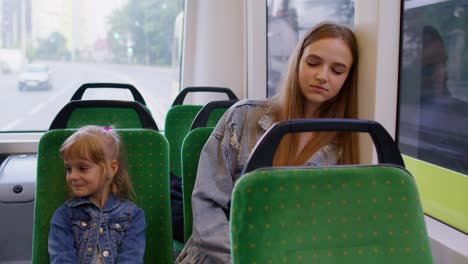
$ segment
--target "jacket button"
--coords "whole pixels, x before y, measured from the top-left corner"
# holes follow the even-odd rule
[[[88,225],[86,221],[83,221],[80,223],[82,227],[87,227],[87,225]]]
[[[104,231],[102,227],[100,227],[99,232],[99,233],[103,233],[103,231]]]
[[[105,257],[107,257],[111,254],[110,253],[108,250],[104,250],[106,251],[103,251],[102,255]]]
[[[122,226],[118,223],[114,226],[118,229],[122,228],[120,227]]]
[[[93,250],[93,248],[92,247],[88,247],[87,250],[88,252],[92,252]]]
[[[92,224],[93,227],[96,227],[97,225],[96,221],[95,223],[94,221]]]

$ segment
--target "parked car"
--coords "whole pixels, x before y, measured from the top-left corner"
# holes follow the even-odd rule
[[[50,69],[47,65],[43,64],[27,64],[23,69],[19,76],[18,88],[20,91],[28,89],[43,89],[47,90],[52,88],[51,75]]]

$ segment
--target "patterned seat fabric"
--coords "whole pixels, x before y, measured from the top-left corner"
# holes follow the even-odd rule
[[[186,136],[190,130],[191,125],[194,119],[203,106],[199,105],[175,105],[168,111],[165,122],[165,130],[164,134],[169,142],[170,148],[170,164],[171,162],[170,172],[179,177],[182,177],[181,158],[182,144]],[[207,127],[214,127],[227,109],[215,109],[210,115],[208,120]]]
[[[227,108],[220,108],[218,109],[214,109],[211,113],[208,120],[206,127],[214,127],[216,126],[218,122],[224,114],[226,112]]]
[[[177,176],[181,178],[181,151],[182,143],[185,137],[189,131],[192,122],[195,117],[202,107],[201,105],[177,105],[172,107],[171,107],[167,114],[165,121],[165,129],[164,133],[169,143],[170,149],[170,172]]]
[[[191,203],[191,197],[197,173],[200,154],[202,149],[218,122],[229,108],[239,100],[226,100],[224,101],[213,101],[204,106],[198,113],[194,119],[191,126],[191,130],[184,139],[181,152],[183,200],[184,232],[184,243],[188,240],[192,232],[192,227],[193,217]]]
[[[231,214],[231,238],[233,263],[415,263],[432,263],[432,259],[422,210],[415,182],[409,173],[400,167],[389,165],[359,166],[316,168],[280,168],[258,169],[243,176],[234,186]]]
[[[206,127],[204,128],[197,128],[189,132],[183,143],[182,150],[182,162],[183,166],[182,171],[183,204],[184,214],[184,242],[186,242],[192,233],[192,226],[193,218],[192,213],[191,198],[193,189],[195,182],[198,166],[200,154],[203,147],[208,139],[214,128],[212,127]]]
[[[78,128],[87,125],[110,126],[117,128],[144,128],[158,130],[158,128],[149,110],[146,106],[134,101],[104,100],[84,100],[82,101],[70,101],[63,107],[55,117],[48,129]]]
[[[142,128],[142,125],[139,119],[137,113],[133,109],[117,108],[113,108],[105,109],[105,111],[101,108],[79,108],[72,112],[69,119],[67,123],[67,128],[78,128],[87,125],[91,124],[96,125],[112,125],[117,128]]]
[[[170,218],[169,169],[169,163],[168,156],[169,148],[167,140],[157,131],[144,129],[119,129],[118,132],[122,139],[128,156],[128,168],[136,195],[135,203],[144,210],[147,224],[146,237],[145,263],[172,263],[172,230]],[[41,139],[39,144],[35,207],[34,215],[33,254],[33,263],[49,263],[47,245],[50,219],[55,210],[59,206],[68,198],[68,194],[63,163],[59,155],[59,149],[64,140],[73,133],[74,129],[57,129],[46,132]]]

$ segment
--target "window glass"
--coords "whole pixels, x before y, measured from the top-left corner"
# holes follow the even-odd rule
[[[267,0],[267,44],[268,48],[267,61],[268,74],[267,81],[267,93],[268,97],[274,96],[278,91],[282,75],[286,68],[287,61],[295,46],[301,37],[313,26],[323,21],[329,21],[353,27],[354,23],[354,0]]]
[[[468,42],[468,3],[464,1],[408,1],[404,2],[400,74],[399,125],[399,147],[403,154],[464,174],[468,174],[468,50],[466,46]]]
[[[16,1],[0,0],[0,85],[2,93],[0,97],[0,131],[33,131],[47,130],[56,113],[67,103],[76,89],[85,82],[112,82],[132,84],[141,92],[159,127],[163,127],[164,116],[179,90],[179,78],[181,43],[182,39],[183,0],[172,1],[162,0],[43,0],[39,1],[29,0]],[[125,90],[93,89],[85,93],[83,99],[106,99],[131,100],[131,93]]]

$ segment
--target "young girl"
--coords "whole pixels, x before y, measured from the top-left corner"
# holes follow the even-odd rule
[[[130,179],[125,166],[121,149],[121,140],[117,133],[108,127],[86,126],[81,128],[68,138],[61,147],[60,154],[64,162],[66,174],[66,181],[73,195],[72,199],[66,202],[56,210],[51,220],[48,245],[48,249],[51,263],[143,263],[143,259],[145,247],[145,234],[146,224],[143,211],[128,199],[133,192]]]
[[[199,163],[197,177],[192,197],[193,219],[193,234],[175,263],[231,263],[230,250],[228,213],[233,186],[238,179],[254,146],[267,129],[276,121],[301,118],[356,118],[356,102],[357,96],[356,83],[358,54],[356,41],[353,33],[346,27],[329,23],[319,25],[307,33],[298,45],[291,56],[280,95],[272,99],[260,101],[250,100],[241,101],[230,108],[220,121],[202,151]],[[319,166],[358,163],[358,152],[356,136],[345,133],[322,132],[318,133],[307,132],[288,135],[282,141],[275,155],[274,166],[293,166],[298,165]]]

